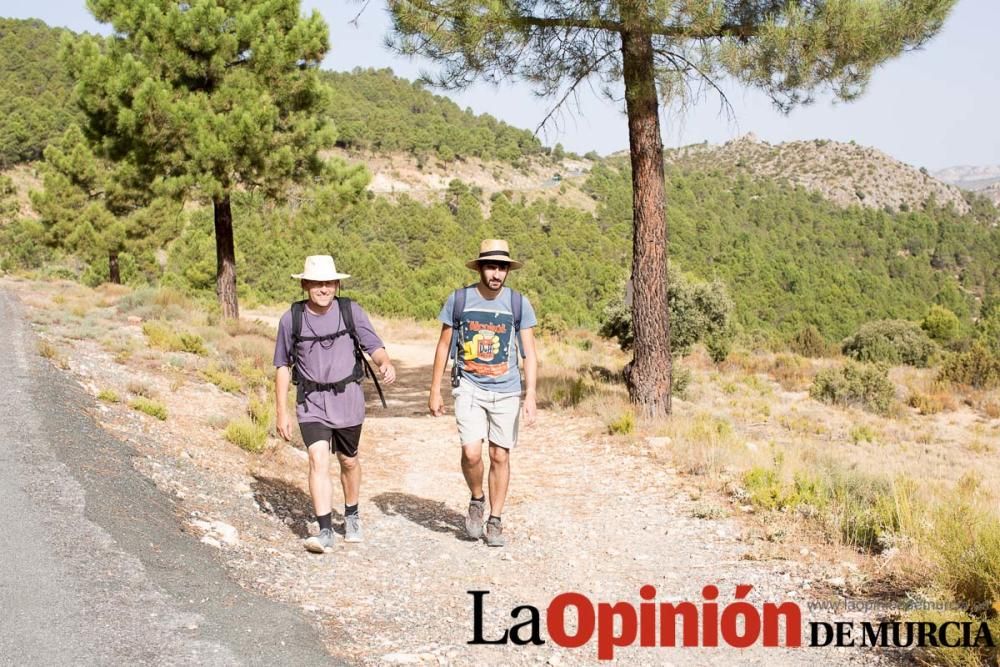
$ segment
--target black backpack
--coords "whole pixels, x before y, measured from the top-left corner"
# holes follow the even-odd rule
[[[465,307],[467,290],[476,287],[478,282],[454,291],[454,296],[452,312],[452,335],[451,340],[452,358],[451,381],[453,387],[459,387],[460,372],[458,368],[458,357],[460,346],[460,335],[461,317]],[[521,334],[522,306],[523,295],[515,290],[508,288],[511,292],[511,309],[513,317],[517,345],[521,358],[525,358]]]
[[[292,322],[292,344],[290,352],[292,371],[292,383],[297,387],[296,400],[299,404],[304,403],[308,394],[314,391],[332,391],[336,394],[344,391],[349,384],[362,382],[366,376],[372,378],[383,407],[388,407],[375,372],[364,355],[355,327],[350,299],[343,297],[336,298],[344,328],[336,333],[322,336],[302,336],[303,314],[307,300],[296,301],[291,304]],[[304,341],[309,342],[331,341],[343,335],[350,335],[354,346],[355,364],[352,374],[335,382],[329,383],[318,383],[301,377],[298,369],[297,344]]]

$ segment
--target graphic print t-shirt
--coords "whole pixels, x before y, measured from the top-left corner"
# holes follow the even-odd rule
[[[520,392],[521,388],[519,369],[519,354],[517,350],[512,309],[511,289],[504,288],[494,300],[486,300],[474,286],[466,289],[466,301],[460,324],[460,334],[461,350],[458,356],[458,364],[463,376],[484,389],[504,393]],[[527,297],[522,297],[521,329],[533,328],[537,323],[536,315]],[[453,327],[452,314],[454,296],[452,292],[438,316],[439,321]]]

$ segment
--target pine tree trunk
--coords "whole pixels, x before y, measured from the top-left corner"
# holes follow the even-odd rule
[[[109,252],[108,262],[109,260],[109,281],[114,284],[119,285],[121,284],[121,280],[119,262],[119,257],[117,252]]]
[[[626,105],[629,129],[633,195],[633,218],[632,323],[634,335],[634,358],[628,380],[630,399],[644,416],[665,416],[671,412],[671,362],[667,292],[667,231],[665,213],[665,189],[663,165],[663,150],[658,117],[658,100],[654,76],[654,54],[650,35],[639,32],[624,32],[622,36],[623,65]]]
[[[222,199],[213,201],[217,258],[217,294],[223,318],[237,319],[239,315],[236,287],[236,273],[232,213],[230,199],[227,192]]]

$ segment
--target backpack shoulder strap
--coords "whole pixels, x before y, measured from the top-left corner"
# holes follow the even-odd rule
[[[523,304],[523,295],[516,290],[511,289],[511,295],[512,313],[514,322],[514,326],[518,349],[521,357],[525,358],[524,348],[521,333],[521,328]]]
[[[353,315],[352,303],[351,299],[344,297],[337,297],[337,301],[340,313],[345,329],[354,340],[356,346],[360,345],[357,339]]]
[[[291,346],[289,352],[289,357],[291,369],[291,382],[297,386],[300,380],[299,369],[299,365],[297,356],[298,350],[298,344],[301,340],[302,324],[304,310],[306,302],[305,300],[300,300],[292,303],[290,308],[292,317]]]
[[[306,302],[304,300],[300,301],[296,301],[291,304],[292,322],[292,333],[293,347],[301,338],[302,324],[303,314]]]
[[[452,323],[453,331],[457,331],[460,327],[462,313],[464,312],[467,295],[466,291],[470,286],[455,289],[452,311]]]

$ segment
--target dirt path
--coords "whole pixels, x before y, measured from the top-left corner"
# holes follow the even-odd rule
[[[494,550],[465,538],[462,526],[468,495],[459,467],[459,450],[453,417],[432,418],[426,414],[426,392],[434,340],[418,337],[396,346],[386,336],[401,378],[388,392],[389,410],[371,407],[361,446],[364,475],[361,502],[366,541],[356,545],[338,544],[333,555],[306,554],[300,543],[312,528],[304,451],[274,440],[263,455],[250,455],[221,439],[219,416],[233,417],[246,408],[242,399],[199,381],[170,380],[157,356],[120,365],[94,340],[78,339],[66,353],[65,365],[90,392],[145,382],[169,406],[170,418],[162,423],[120,405],[96,404],[94,414],[105,427],[130,442],[141,452],[134,465],[175,501],[182,529],[219,548],[219,559],[235,579],[247,587],[299,606],[324,628],[330,652],[358,664],[595,664],[597,639],[577,649],[558,648],[545,629],[545,608],[561,592],[580,592],[596,603],[625,601],[638,607],[642,585],[655,586],[657,602],[693,601],[700,609],[704,585],[718,586],[720,609],[732,601],[737,584],[751,584],[750,603],[795,601],[801,604],[804,634],[811,620],[832,620],[806,608],[826,572],[815,565],[784,560],[760,560],[738,519],[700,519],[684,478],[646,454],[643,445],[624,450],[604,434],[601,420],[559,411],[541,411],[537,424],[524,430],[512,457],[512,481],[504,519],[508,547]],[[872,664],[884,659],[865,649],[770,649],[625,647],[614,652],[621,664],[761,665]],[[528,612],[511,621],[511,610],[520,604],[540,608],[543,645],[467,645],[473,636],[472,590],[486,591],[483,637],[496,638]]]
[[[525,429],[512,457],[512,483],[504,520],[508,547],[496,550],[466,539],[462,527],[467,494],[458,463],[457,431],[451,414],[441,419],[425,416],[426,387],[433,347],[412,345],[394,352],[402,371],[400,384],[391,391],[398,403],[386,414],[377,409],[370,410],[365,443],[366,477],[362,494],[367,541],[362,545],[340,545],[330,564],[304,558],[320,572],[332,564],[333,576],[312,582],[312,593],[323,599],[331,629],[345,624],[351,639],[334,649],[367,663],[414,660],[460,664],[511,663],[587,664],[596,661],[596,641],[575,650],[563,650],[549,642],[542,646],[469,646],[473,624],[471,590],[485,590],[484,638],[496,638],[516,622],[509,615],[514,606],[530,604],[543,611],[560,592],[579,592],[596,601],[640,603],[639,589],[646,584],[656,587],[658,602],[702,601],[702,586],[717,584],[723,605],[732,599],[737,584],[753,584],[750,602],[805,600],[810,575],[802,565],[783,561],[757,562],[746,560],[741,526],[735,521],[692,518],[693,504],[676,472],[656,467],[646,456],[622,454],[594,434],[594,422],[544,410],[535,426]],[[795,650],[677,649],[628,648],[615,653],[623,664],[786,664],[872,662],[870,653],[838,653],[836,649]],[[805,622],[813,618],[803,605]]]

